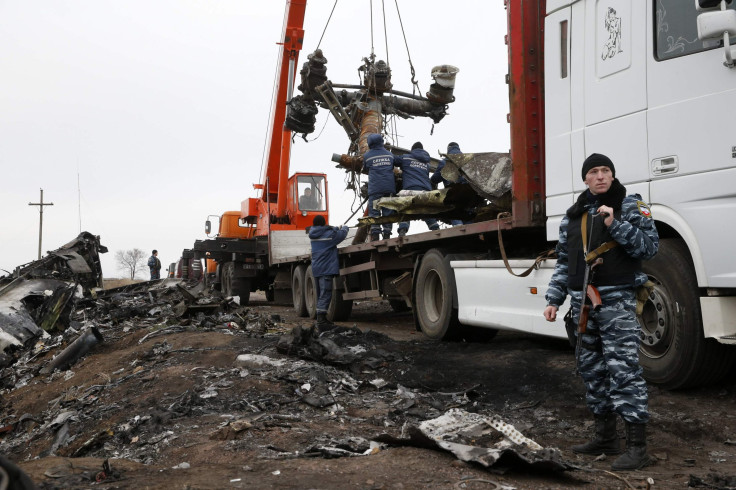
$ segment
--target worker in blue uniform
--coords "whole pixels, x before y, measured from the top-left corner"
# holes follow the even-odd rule
[[[332,296],[333,279],[339,274],[339,263],[337,245],[345,239],[349,230],[348,226],[336,227],[327,225],[324,216],[319,215],[314,218],[308,234],[311,244],[311,265],[317,294],[316,315],[316,328],[321,332],[331,328],[335,325],[328,320],[326,316]]]
[[[412,146],[410,154],[396,156],[393,164],[402,170],[402,191],[398,194],[401,196],[408,196],[432,190],[429,174],[429,163],[431,159],[421,142],[415,142]],[[426,218],[424,220],[430,230],[439,230],[439,225],[435,218]],[[405,236],[409,229],[409,222],[399,222],[398,231],[399,236]]]

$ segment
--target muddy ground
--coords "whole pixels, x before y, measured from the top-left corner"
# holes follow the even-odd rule
[[[575,455],[568,448],[590,435],[591,423],[583,401],[583,385],[573,373],[573,353],[567,342],[504,332],[487,343],[429,341],[414,329],[411,313],[394,313],[385,301],[357,303],[345,335],[360,339],[371,355],[354,348],[356,359],[313,359],[307,351],[276,349],[280,338],[306,322],[286,306],[270,306],[254,297],[246,321],[195,326],[162,325],[150,320],[130,319],[98,325],[105,340],[69,370],[47,375],[18,373],[14,386],[1,391],[0,452],[21,467],[40,488],[149,488],[172,489],[209,488],[520,488],[736,488],[736,379],[718,386],[682,392],[667,392],[650,386],[651,421],[647,436],[654,464],[637,472],[611,473],[609,460]],[[452,408],[498,416],[544,447],[559,448],[568,471],[535,470],[511,461],[489,468],[461,461],[449,453],[417,447],[369,443],[379,433],[400,437],[404,426],[436,417]],[[29,361],[27,373],[50,359],[50,352]],[[262,363],[259,357],[237,360],[243,354],[266,356],[281,364]]]

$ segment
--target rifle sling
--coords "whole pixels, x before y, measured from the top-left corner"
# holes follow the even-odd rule
[[[585,254],[585,262],[590,265],[593,261],[604,253],[614,248],[620,244],[614,240],[608,241],[601,245],[593,251],[588,252],[587,235],[587,222],[588,214],[586,211],[581,218],[581,230],[583,246],[583,250]]]

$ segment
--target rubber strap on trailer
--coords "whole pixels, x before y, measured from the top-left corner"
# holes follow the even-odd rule
[[[508,272],[517,277],[527,277],[533,270],[537,270],[545,260],[551,259],[557,257],[554,249],[547,250],[535,258],[534,264],[522,273],[518,274],[513,271],[508,261],[508,260],[503,242],[501,230],[501,219],[511,217],[511,214],[507,212],[497,214],[497,229],[500,252],[505,265]]]

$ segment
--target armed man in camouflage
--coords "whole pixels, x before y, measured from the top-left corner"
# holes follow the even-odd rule
[[[587,253],[606,243],[611,245],[601,256],[603,262],[594,269],[592,284],[600,293],[602,305],[597,311],[590,310],[586,333],[582,334],[582,347],[578,367],[587,390],[586,401],[595,419],[595,437],[589,442],[571,447],[573,452],[585,454],[620,454],[621,449],[617,431],[617,415],[626,423],[626,452],[617,458],[612,465],[613,470],[632,470],[646,466],[649,462],[646,445],[646,425],[649,419],[647,386],[643,378],[638,356],[640,329],[636,316],[636,289],[648,281],[641,269],[641,261],[651,259],[658,250],[659,238],[650,210],[638,194],[626,196],[626,189],[615,177],[615,167],[609,158],[600,154],[591,154],[582,166],[582,177],[588,188],[567,212],[560,225],[559,240],[556,250],[558,258],[546,297],[547,305],[543,314],[548,321],[555,321],[557,312],[569,293],[571,297],[573,318],[577,321],[585,294],[582,290]]]

